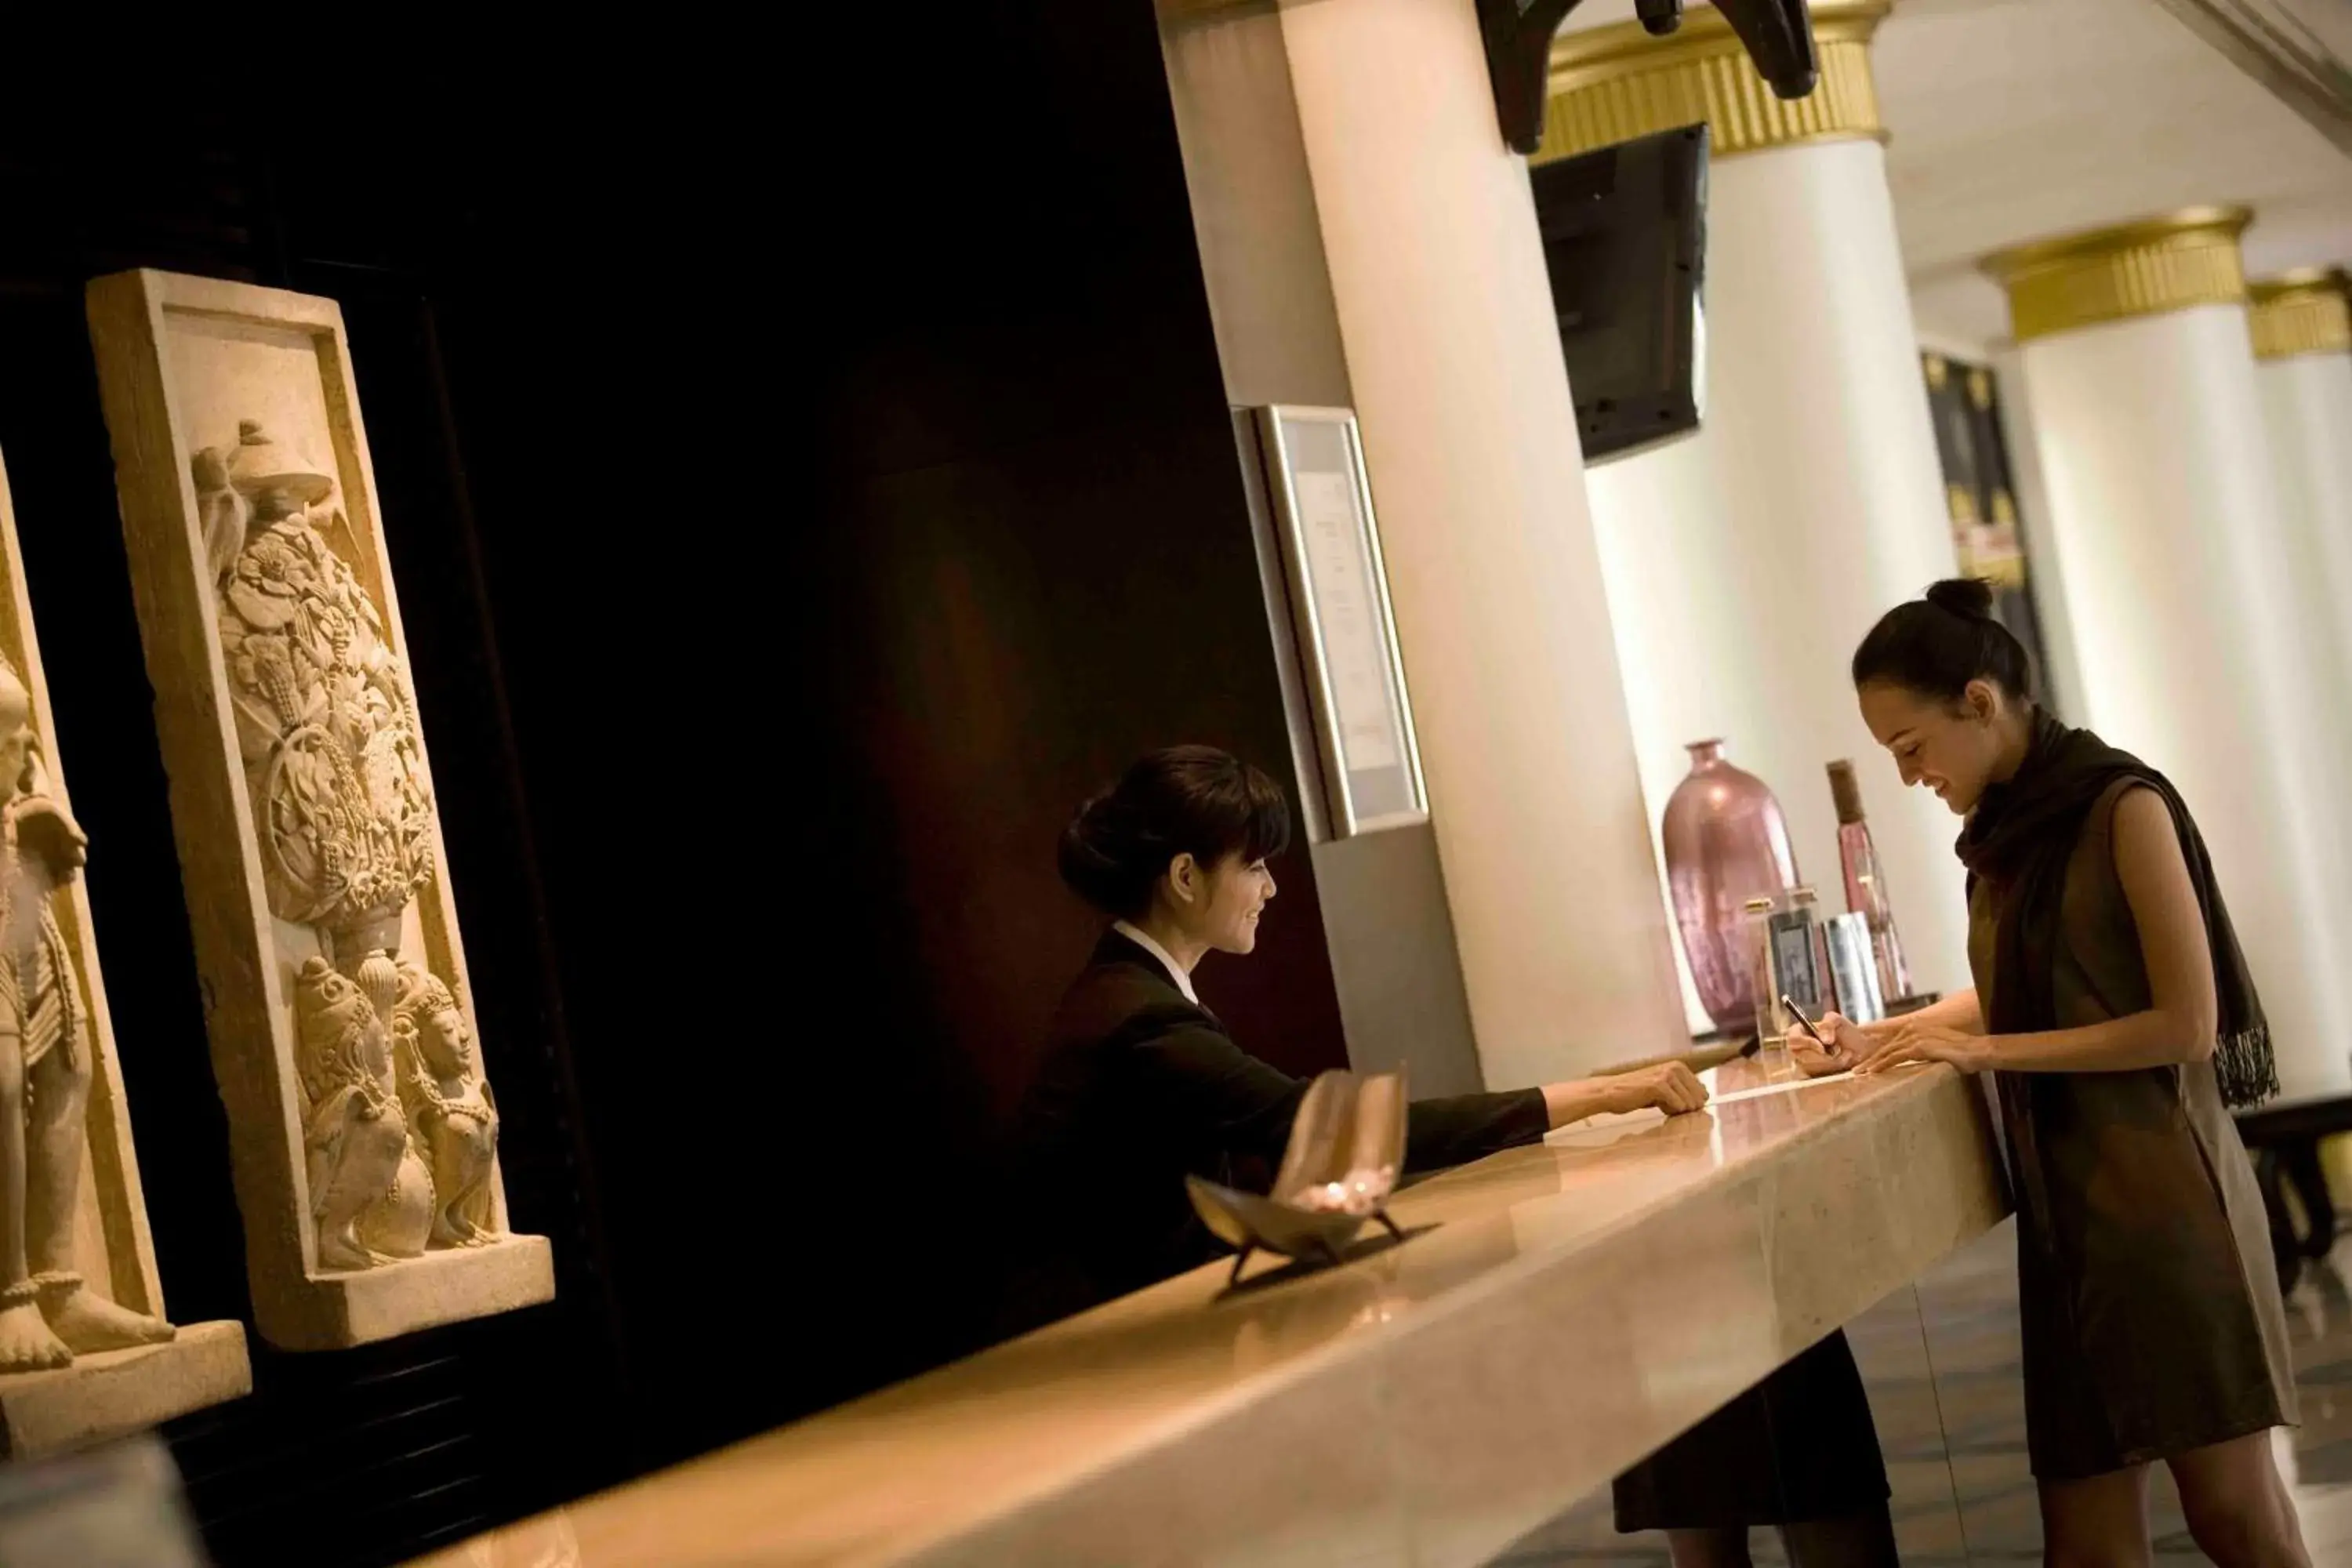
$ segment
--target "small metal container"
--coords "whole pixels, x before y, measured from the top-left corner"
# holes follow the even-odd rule
[[[1828,920],[1823,930],[1836,1010],[1848,1020],[1857,1023],[1875,1022],[1886,1016],[1875,951],[1867,914],[1849,913]]]

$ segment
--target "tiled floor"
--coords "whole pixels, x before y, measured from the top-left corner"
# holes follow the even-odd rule
[[[1903,1562],[1910,1568],[2038,1563],[2042,1557],[2038,1510],[2026,1458],[2019,1354],[2013,1226],[2005,1225],[1847,1326],[1865,1381],[1895,1494],[1893,1510]],[[2308,1271],[2287,1302],[2305,1425],[2279,1441],[2316,1568],[2352,1568],[2352,1239],[2334,1258]],[[1617,1536],[1605,1490],[1526,1538],[1497,1561],[1509,1568],[1559,1564],[1661,1568],[1668,1562],[1662,1536]],[[2158,1563],[2169,1568],[2205,1562],[2187,1536],[2168,1478],[2158,1466],[2153,1490]],[[1759,1565],[1786,1562],[1773,1531],[1758,1531],[1752,1547]]]

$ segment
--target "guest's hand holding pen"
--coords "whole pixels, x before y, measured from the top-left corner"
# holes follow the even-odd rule
[[[1791,1028],[1785,1037],[1793,1063],[1809,1077],[1820,1077],[1850,1070],[1864,1077],[1899,1066],[1933,1061],[1948,1062],[1967,1073],[1978,1070],[1984,1037],[1918,1016],[1890,1019],[1864,1026],[1832,1012],[1814,1025],[1827,1047],[1809,1036],[1801,1025]]]
[[[1822,1077],[1856,1069],[1878,1049],[1880,1043],[1870,1027],[1853,1023],[1835,1012],[1827,1013],[1808,1030],[1801,1022],[1790,1027],[1783,1038],[1794,1064],[1807,1077]]]

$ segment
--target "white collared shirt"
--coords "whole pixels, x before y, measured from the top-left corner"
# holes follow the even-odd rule
[[[1113,930],[1157,959],[1167,970],[1173,983],[1190,1003],[1198,1007],[1200,1003],[1189,975],[1165,948],[1148,933],[1126,920],[1114,921]]]

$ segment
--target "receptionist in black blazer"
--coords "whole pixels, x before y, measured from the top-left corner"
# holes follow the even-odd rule
[[[1080,1310],[1210,1260],[1218,1248],[1191,1211],[1182,1179],[1190,1173],[1233,1184],[1238,1163],[1278,1161],[1307,1084],[1248,1054],[1194,994],[1192,972],[1209,952],[1247,955],[1276,885],[1267,863],[1288,843],[1289,810],[1279,787],[1263,772],[1213,748],[1182,745],[1142,757],[1111,790],[1083,805],[1065,832],[1058,857],[1063,879],[1111,921],[1088,963],[1069,987],[1055,1017],[1045,1060],[1018,1121],[1016,1165],[1029,1199],[1058,1211],[1015,1289],[1020,1327]],[[1594,1080],[1417,1101],[1409,1108],[1408,1170],[1439,1168],[1539,1140],[1548,1130],[1596,1113],[1656,1107],[1671,1115],[1700,1109],[1706,1091],[1688,1068],[1677,1064]]]

